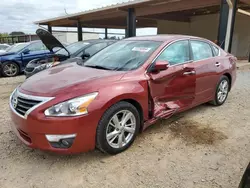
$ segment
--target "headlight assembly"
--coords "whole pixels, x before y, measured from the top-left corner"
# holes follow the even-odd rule
[[[46,110],[45,111],[45,115],[48,116],[67,116],[77,116],[85,114],[89,113],[88,112],[88,107],[98,94],[99,93],[96,92],[89,94],[66,101],[53,106]]]

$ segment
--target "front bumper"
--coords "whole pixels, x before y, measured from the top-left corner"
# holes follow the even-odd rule
[[[11,118],[13,122],[13,127],[14,131],[21,141],[26,145],[32,148],[36,148],[40,149],[64,154],[70,154],[75,153],[86,152],[95,149],[95,141],[96,127],[98,123],[97,117],[91,114],[85,116],[73,117],[62,117],[58,118],[54,117],[46,117],[40,114],[36,114],[35,111],[28,115],[26,119],[17,115],[13,108],[11,108]],[[71,147],[69,148],[59,148],[53,147],[46,137],[46,135],[72,135],[75,134],[76,136]]]

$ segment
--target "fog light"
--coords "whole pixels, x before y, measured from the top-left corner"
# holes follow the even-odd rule
[[[66,140],[63,140],[61,141],[63,145],[68,146],[71,144]]]
[[[46,135],[47,140],[48,140],[52,147],[57,148],[61,148],[63,149],[70,148],[72,145],[76,136],[76,134],[72,134],[68,135]]]

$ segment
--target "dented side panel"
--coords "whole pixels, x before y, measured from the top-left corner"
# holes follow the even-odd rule
[[[156,73],[148,73],[149,78],[148,82],[150,91],[150,95],[152,99],[153,103],[153,118],[157,119],[162,118],[166,118],[173,115],[175,113],[191,106],[195,98],[195,93],[196,79],[195,75],[185,75],[185,72],[194,71],[194,68],[183,65],[178,65],[176,66],[170,66],[167,70]]]

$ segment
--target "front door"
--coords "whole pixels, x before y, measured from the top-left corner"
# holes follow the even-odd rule
[[[165,118],[170,116],[177,112],[181,111],[191,106],[195,97],[196,77],[195,69],[190,62],[191,56],[190,58],[189,40],[182,40],[171,44],[158,56],[154,63],[158,61],[168,61],[169,65],[168,69],[160,72],[152,72],[148,73],[149,79],[149,87],[153,112],[153,118]]]
[[[45,46],[40,42],[36,42],[31,44],[26,48],[30,51],[28,53],[24,54],[22,54],[22,58],[23,66],[24,68],[28,63],[28,62],[34,59],[43,58],[41,59],[46,59],[48,54],[50,54],[49,50],[47,50]]]

